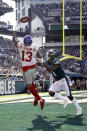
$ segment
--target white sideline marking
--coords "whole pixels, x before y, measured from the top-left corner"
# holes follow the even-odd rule
[[[20,95],[15,96],[17,95],[11,96],[13,97],[9,96],[4,96],[2,97],[1,95],[0,100],[0,104],[16,103],[17,103],[21,102],[20,103],[24,102],[22,103],[27,102],[33,102],[33,98],[32,95],[22,95],[18,94]],[[76,98],[79,104],[80,103],[87,103],[87,92],[85,91],[83,92],[79,92],[79,94],[73,94],[74,98],[75,96]],[[47,93],[43,93],[41,96],[44,98],[46,103],[54,103],[63,104],[63,101],[58,99],[56,99],[53,97],[47,96]],[[69,100],[66,102],[71,103],[73,103]]]

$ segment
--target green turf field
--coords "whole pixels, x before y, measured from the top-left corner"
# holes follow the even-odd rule
[[[0,105],[0,131],[87,131],[87,104],[79,104],[82,106],[83,110],[83,115],[81,116],[76,116],[76,110],[73,104],[69,104],[64,110],[63,105],[55,104],[48,104],[46,103],[44,108],[42,112],[40,109],[40,107],[39,105],[36,107],[33,106],[32,103],[16,103],[14,104],[4,104]]]
[[[64,110],[63,103],[60,102],[60,100],[56,100],[50,99],[52,97],[49,97],[48,93],[40,93],[40,94],[46,101],[44,109],[41,111],[39,103],[37,107],[34,107],[32,103],[33,102],[33,98],[32,95],[22,94],[10,95],[0,96],[0,131],[87,131],[87,92],[86,90],[84,91],[72,91],[73,96],[76,97],[81,106],[83,110],[83,115],[81,116],[77,116],[76,113],[76,109],[72,103],[71,105],[69,101],[68,104],[68,105]],[[66,94],[64,92],[60,92],[64,95]],[[52,101],[51,102],[51,103],[48,102]],[[7,103],[10,102],[9,104]]]

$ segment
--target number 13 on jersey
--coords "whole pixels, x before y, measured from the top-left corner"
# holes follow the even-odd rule
[[[22,61],[30,62],[32,59],[32,52],[28,51],[24,51],[23,49],[22,54]],[[26,57],[27,57],[27,58],[26,59]]]

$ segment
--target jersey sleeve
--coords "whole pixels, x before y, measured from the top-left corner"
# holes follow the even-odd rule
[[[36,46],[31,46],[34,51],[35,49],[36,53],[38,51],[38,47]]]
[[[60,65],[60,63],[58,59],[54,61],[54,64]]]
[[[24,45],[23,43],[19,42],[18,41],[17,48],[19,48]]]

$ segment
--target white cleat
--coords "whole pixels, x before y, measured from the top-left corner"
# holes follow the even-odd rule
[[[68,104],[66,99],[65,97],[64,104],[64,108],[66,108],[67,104]]]
[[[82,115],[82,108],[80,107],[77,111],[77,115]]]

